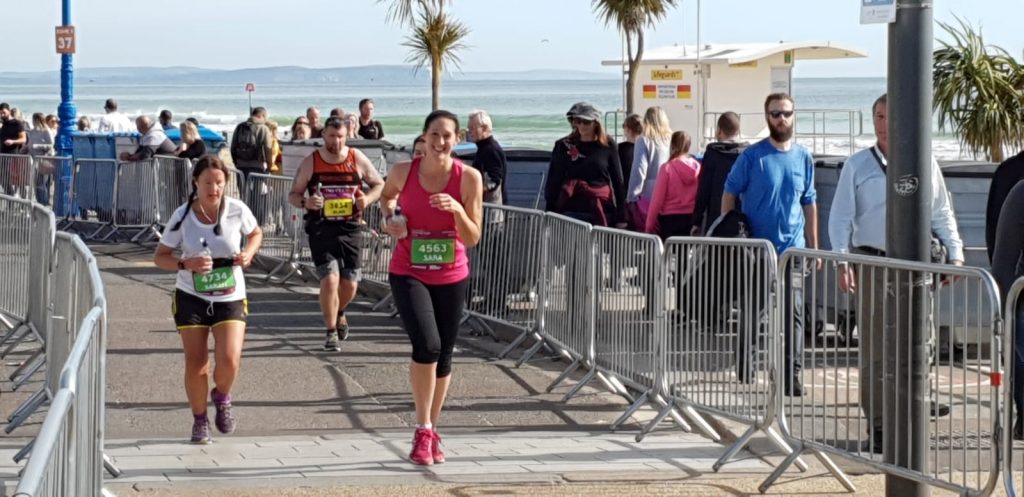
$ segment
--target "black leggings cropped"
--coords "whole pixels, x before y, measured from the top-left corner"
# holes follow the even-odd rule
[[[462,315],[469,279],[456,283],[445,285],[427,285],[412,277],[390,274],[389,279],[394,301],[413,348],[412,361],[421,364],[437,363],[436,377],[441,378],[450,375],[452,356]]]

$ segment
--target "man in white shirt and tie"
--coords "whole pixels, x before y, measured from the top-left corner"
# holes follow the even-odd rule
[[[877,145],[849,156],[842,169],[831,208],[828,230],[833,251],[885,257],[886,251],[886,172],[889,143],[887,131],[887,96],[882,94],[875,102],[872,108],[874,129],[877,139]],[[858,279],[853,268],[846,264],[839,265],[837,279],[841,291],[858,293],[857,321],[860,332],[860,387],[861,407],[867,418],[872,437],[868,450],[882,453],[883,365],[885,290],[884,271],[872,271]],[[963,244],[959,235],[949,196],[941,171],[933,156],[932,163],[933,190],[931,231],[945,246],[951,264],[962,265],[964,260]],[[949,413],[949,407],[932,403],[932,415],[943,416]]]

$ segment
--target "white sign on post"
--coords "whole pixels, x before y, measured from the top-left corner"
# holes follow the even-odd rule
[[[863,24],[894,23],[896,19],[896,0],[861,0],[862,5],[860,23]]]

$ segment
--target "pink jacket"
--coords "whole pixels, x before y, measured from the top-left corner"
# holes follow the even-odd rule
[[[661,167],[657,178],[651,203],[646,221],[646,232],[651,233],[657,233],[658,227],[658,215],[679,214],[692,214],[695,209],[696,197],[701,166],[699,162],[690,156],[671,160]]]

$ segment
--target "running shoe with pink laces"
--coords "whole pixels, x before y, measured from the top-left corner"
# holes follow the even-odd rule
[[[417,428],[414,434],[413,447],[409,457],[411,462],[418,465],[432,465],[434,461],[432,450],[435,436],[433,430],[429,428]]]
[[[436,464],[441,464],[445,462],[445,455],[441,449],[441,438],[436,428],[433,428],[433,439],[431,445],[432,454],[433,462]]]

